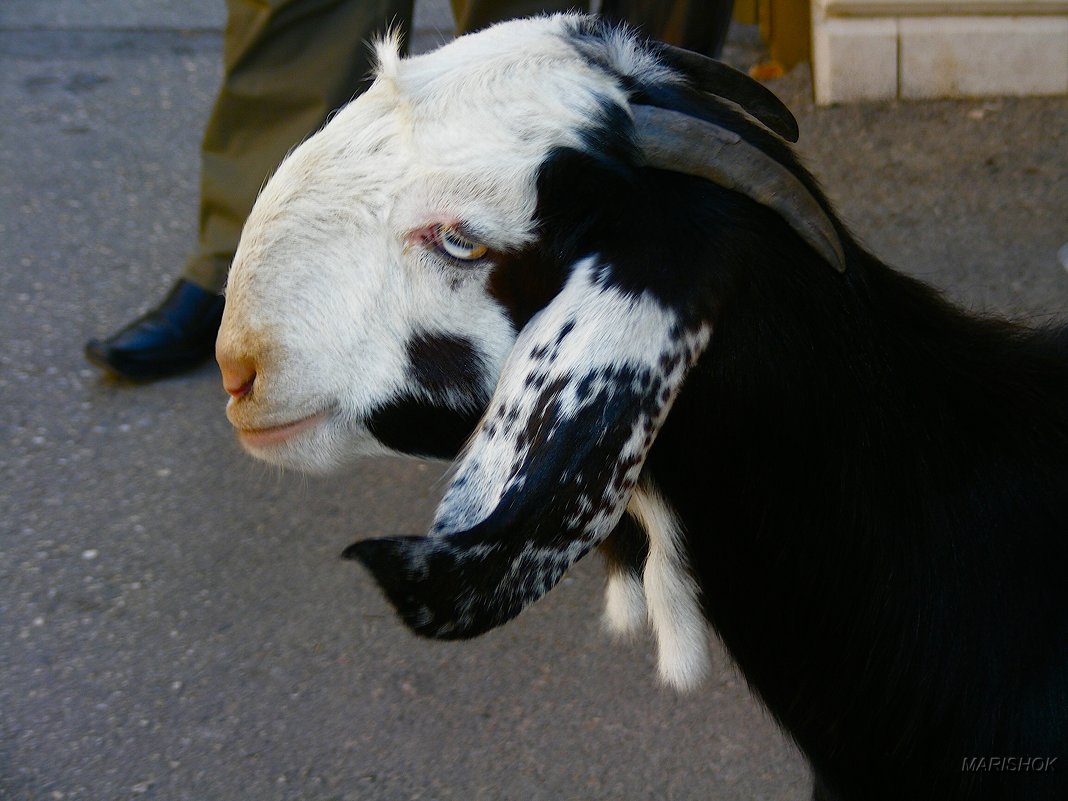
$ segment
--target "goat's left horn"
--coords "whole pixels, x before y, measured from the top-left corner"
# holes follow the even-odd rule
[[[679,71],[692,82],[693,88],[718,100],[730,103],[780,138],[790,142],[797,142],[799,135],[798,125],[794,116],[778,97],[766,87],[746,74],[718,61],[692,51],[655,41],[653,45],[662,61]]]
[[[808,188],[786,167],[736,133],[713,123],[654,106],[634,105],[633,110],[638,145],[650,167],[697,176],[743,194],[776,212],[811,246],[841,273],[847,268],[844,251],[833,222]]]

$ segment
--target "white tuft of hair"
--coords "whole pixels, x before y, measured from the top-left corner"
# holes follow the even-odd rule
[[[694,689],[709,672],[710,660],[707,623],[701,607],[699,587],[687,566],[682,546],[682,527],[676,514],[652,486],[644,485],[635,491],[627,509],[642,525],[649,537],[649,551],[643,575],[644,594],[649,618],[657,641],[659,674],[666,683],[680,690]]]
[[[392,25],[370,44],[374,57],[374,77],[388,81],[395,81],[401,63],[401,50],[403,42],[403,32],[399,26]]]
[[[641,580],[638,576],[628,571],[614,571],[609,574],[605,594],[605,602],[604,625],[611,634],[618,637],[628,637],[639,631],[648,618],[644,592]]]

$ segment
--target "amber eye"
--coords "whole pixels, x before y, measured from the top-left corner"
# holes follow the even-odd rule
[[[440,224],[433,231],[432,239],[436,248],[445,255],[455,260],[465,262],[476,261],[484,257],[488,251],[487,246],[472,239],[459,231],[455,226],[447,224]]]

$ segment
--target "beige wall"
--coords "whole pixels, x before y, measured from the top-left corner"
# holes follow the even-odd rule
[[[963,97],[994,95],[1045,95],[1068,94],[1068,0],[813,0],[812,15],[813,70],[816,99],[819,104],[899,98]]]

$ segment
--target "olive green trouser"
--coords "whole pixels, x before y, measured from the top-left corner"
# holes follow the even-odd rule
[[[212,291],[222,290],[243,224],[264,181],[292,147],[322,126],[329,114],[367,87],[371,66],[367,42],[392,24],[410,32],[414,0],[227,0],[228,18],[224,41],[224,79],[203,138],[198,247],[187,264],[182,277]],[[718,47],[729,20],[731,0],[603,0],[602,15],[630,22],[657,38],[711,54]],[[458,33],[472,32],[502,19],[584,7],[589,0],[451,0]]]

